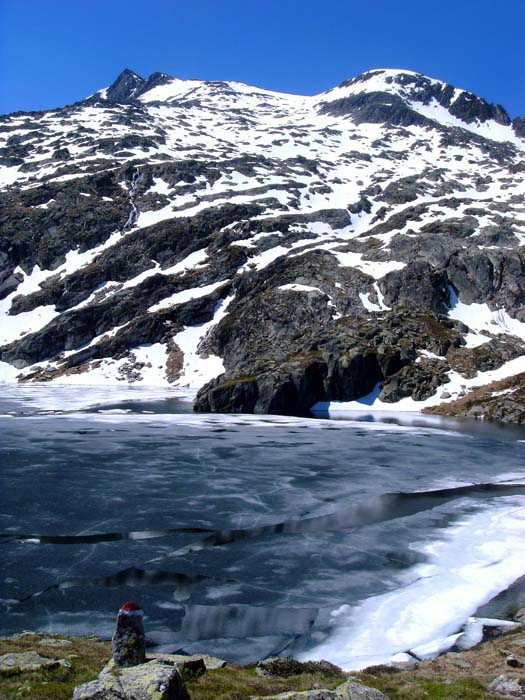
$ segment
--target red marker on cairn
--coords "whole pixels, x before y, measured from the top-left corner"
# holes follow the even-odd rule
[[[143,626],[143,619],[144,613],[141,607],[137,604],[133,602],[126,602],[120,609],[118,615],[116,629],[112,641],[112,646],[113,658],[116,665],[120,667],[127,667],[134,666],[145,663],[145,636]]]

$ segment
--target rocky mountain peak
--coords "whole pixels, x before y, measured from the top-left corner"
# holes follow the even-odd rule
[[[109,102],[125,103],[134,99],[147,82],[144,79],[131,70],[126,68],[119,75],[109,88],[107,89],[105,97]]]
[[[95,94],[103,97],[110,102],[121,104],[133,103],[142,95],[173,80],[172,76],[161,72],[153,72],[146,80],[131,70],[126,68],[119,75],[112,85],[108,88]]]
[[[436,79],[412,71],[389,69],[373,69],[342,83],[338,87],[325,93],[326,103],[334,105],[324,111],[343,110],[349,113],[356,112],[358,118],[362,120],[380,121],[385,120],[403,125],[423,123],[425,119],[440,119],[451,117],[466,124],[482,124],[492,121],[497,124],[507,126],[511,124],[510,116],[501,105],[494,105],[472,93]],[[409,114],[407,108],[414,114]]]
[[[136,96],[138,96],[156,87],[166,84],[174,78],[168,74],[160,72],[153,72],[147,79],[144,84],[143,88],[138,92]]]

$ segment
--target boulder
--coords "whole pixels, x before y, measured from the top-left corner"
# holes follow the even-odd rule
[[[335,689],[337,700],[388,700],[388,696],[387,696],[378,690],[358,683],[348,679],[344,684]]]
[[[71,647],[73,644],[70,640],[55,638],[47,638],[47,637],[40,640],[38,644],[43,646],[57,648]]]
[[[55,659],[43,657],[34,651],[27,651],[29,652],[9,653],[0,656],[0,675],[9,675],[19,673],[43,670],[51,670],[61,668],[71,670],[71,664],[66,659]]]
[[[157,662],[163,664],[177,667],[179,672],[193,676],[202,675],[207,670],[202,656],[191,656],[168,654],[152,654],[147,657],[145,663]],[[110,659],[99,674],[99,679],[109,675],[118,677],[120,673],[120,669],[115,663],[114,659]]]
[[[218,669],[227,666],[227,661],[219,658],[204,654],[187,655],[177,654],[168,654],[156,653],[154,654],[148,654],[147,659],[151,660],[166,661],[175,665],[184,670],[188,669],[193,672],[200,670],[208,671]]]
[[[169,663],[155,660],[138,666],[108,670],[101,673],[98,679],[77,687],[74,691],[73,700],[190,700],[190,697],[177,667]]]
[[[506,657],[506,664],[512,668],[522,668],[524,667],[524,663],[515,655],[514,654],[510,654],[510,655]]]
[[[518,677],[513,677],[506,674],[502,674],[494,679],[487,687],[487,692],[506,698],[525,698],[525,688],[520,683]]]
[[[304,691],[292,691],[273,696],[265,696],[264,700],[384,700],[388,700],[388,696],[373,688],[368,687],[348,679],[345,683],[333,690],[320,689]],[[252,700],[263,700],[262,698],[252,696]]]

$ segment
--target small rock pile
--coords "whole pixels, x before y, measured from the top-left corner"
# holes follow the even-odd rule
[[[113,658],[100,673],[98,679],[75,688],[73,700],[191,700],[177,664],[170,660],[168,654],[162,657],[147,659],[145,652],[145,638],[143,626],[143,611],[136,603],[128,602],[123,605],[118,613],[116,629],[112,641]]]

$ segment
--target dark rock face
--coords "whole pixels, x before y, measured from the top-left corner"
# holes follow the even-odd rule
[[[423,400],[435,393],[437,387],[449,380],[445,373],[451,368],[446,361],[431,361],[415,364],[419,349],[445,356],[452,348],[461,347],[461,335],[452,322],[428,312],[420,313],[406,312],[390,316],[384,327],[380,320],[354,319],[350,325],[348,321],[334,322],[327,327],[324,339],[315,341],[305,336],[295,346],[304,348],[284,358],[274,351],[272,359],[265,355],[264,370],[255,349],[257,344],[245,339],[245,347],[251,348],[252,355],[225,357],[225,363],[229,370],[228,375],[222,375],[200,390],[194,402],[194,409],[201,412],[235,412],[278,413],[286,415],[308,415],[311,407],[319,401],[351,401],[371,393],[378,384],[384,382],[381,398],[387,402],[394,402],[409,395],[415,400]],[[237,374],[239,366],[245,368],[252,366],[253,374]],[[220,324],[213,338],[217,343],[221,336]]]
[[[223,374],[201,389],[194,403],[195,410],[199,412],[268,413],[284,415],[310,415],[310,407],[326,398],[323,380],[328,368],[323,362],[314,361],[303,368],[292,366],[282,368],[275,372],[267,372],[257,376],[241,376],[228,380]]]
[[[500,105],[493,105],[488,103],[484,100],[478,98],[470,93],[463,92],[451,104],[447,99],[439,102],[449,109],[450,113],[467,123],[471,123],[477,120],[484,122],[491,120],[503,125],[510,125],[510,119],[505,109]]]
[[[352,86],[360,83],[366,85],[366,82],[375,76],[385,74],[385,83],[395,86],[401,86],[405,95],[412,101],[428,105],[433,98],[440,105],[448,109],[452,115],[467,123],[471,123],[477,120],[481,122],[492,120],[499,124],[508,126],[511,122],[507,112],[501,105],[493,105],[471,93],[462,90],[457,94],[456,89],[451,85],[433,80],[421,74],[407,73],[400,72],[394,75],[388,75],[386,71],[371,71],[351,80],[343,82],[340,87]],[[385,93],[391,97],[391,93]]]
[[[454,116],[468,124],[478,121],[483,123],[489,120],[507,126],[511,123],[510,118],[503,106],[491,104],[470,92],[463,90],[458,94],[453,86],[433,80],[417,73],[399,73],[391,76],[385,71],[371,71],[341,83],[340,88],[349,87],[361,84],[365,88],[368,81],[375,76],[385,74],[385,83],[394,87],[401,86],[404,99],[392,92],[379,93],[371,92],[362,93],[352,96],[345,105],[340,101],[331,102],[335,110],[342,110],[347,114],[352,114],[363,121],[378,122],[385,121],[406,126],[425,123],[425,118],[420,115],[410,116],[406,108],[405,99],[427,105],[433,100],[446,109]],[[381,109],[381,106],[393,108],[389,110]],[[328,109],[326,113],[335,113]]]
[[[8,268],[4,268],[4,270],[0,272],[0,299],[4,298],[16,290],[23,278],[23,274],[11,272]],[[0,253],[0,257],[4,257],[4,262],[7,258],[7,253]]]
[[[326,395],[332,400],[353,400],[369,394],[378,382],[383,379],[383,373],[381,369],[381,359],[372,351],[368,352],[366,348],[359,348],[342,353],[330,354],[327,359]],[[323,400],[322,396],[317,400]]]
[[[516,117],[512,122],[512,126],[514,131],[517,136],[521,138],[525,138],[525,119],[522,117]]]
[[[195,410],[307,415],[317,402],[358,400],[371,394],[392,405],[406,397],[420,402],[450,393],[450,403],[461,398],[450,380],[452,370],[468,381],[525,355],[521,323],[525,323],[525,214],[522,191],[525,180],[525,131],[522,117],[511,122],[505,110],[465,91],[415,73],[383,70],[363,74],[320,96],[300,100],[229,82],[176,81],[159,72],[145,79],[126,69],[107,90],[58,111],[0,116],[0,363],[11,381],[50,381],[74,374],[125,382],[142,381],[154,368],[165,382],[199,389]],[[494,416],[520,416],[516,391],[485,413]],[[460,299],[462,322],[450,319],[451,299]]]
[[[446,272],[437,270],[426,262],[416,260],[408,263],[406,268],[400,272],[396,271],[388,274],[384,279],[382,286],[386,306],[406,306],[411,305],[420,309],[429,309],[437,314],[445,312],[448,305],[449,295],[447,284],[448,280]]]
[[[94,176],[76,181],[74,185],[67,182],[49,185],[22,192],[0,192],[0,226],[2,233],[0,240],[0,259],[4,261],[4,271],[12,270],[18,265],[28,274],[36,264],[42,269],[55,269],[64,262],[66,253],[75,247],[80,253],[105,242],[113,232],[125,224],[126,200],[118,183],[118,174],[107,173],[104,177]],[[100,201],[99,197],[115,198],[110,202]],[[36,209],[49,201],[48,208]],[[81,196],[78,192],[83,192],[89,196]]]
[[[433,395],[439,386],[449,381],[446,372],[448,368],[446,363],[438,362],[428,362],[424,364],[405,366],[398,372],[388,377],[382,387],[379,399],[387,403],[394,403],[404,398],[410,397],[416,401],[422,401]]]
[[[398,126],[424,126],[430,122],[427,118],[410,108],[400,97],[387,93],[376,92],[355,95],[332,101],[322,106],[321,113],[336,116],[351,116],[356,124],[367,123],[386,123]]]
[[[117,78],[108,89],[106,95],[107,100],[111,102],[124,103],[131,101],[140,91],[144,86],[146,81],[129,69],[125,69]]]

